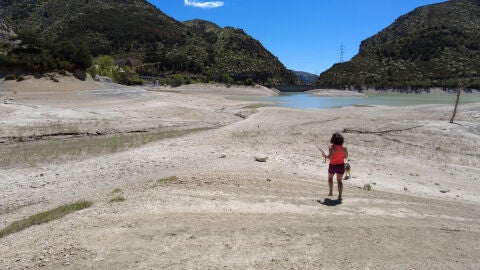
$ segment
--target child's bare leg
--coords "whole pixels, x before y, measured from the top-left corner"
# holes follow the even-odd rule
[[[343,185],[342,180],[343,178],[343,174],[337,174],[337,182],[339,195],[338,198],[340,200],[342,200]]]
[[[328,196],[333,196],[333,180],[334,174],[328,174],[328,180],[329,188],[329,192]]]

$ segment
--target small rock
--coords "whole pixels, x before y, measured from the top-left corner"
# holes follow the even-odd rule
[[[224,158],[228,157],[224,154],[223,154],[218,157],[219,158]]]
[[[12,74],[7,75],[4,79],[5,81],[10,80],[16,80],[17,79],[16,75]]]
[[[403,188],[404,191],[408,191],[408,188],[406,187]]]
[[[372,186],[369,184],[365,184],[363,188],[363,190],[370,191],[372,190]]]
[[[439,186],[439,183],[435,183],[435,185]]]
[[[451,191],[447,189],[445,190],[440,190],[441,193],[447,193]]]
[[[272,180],[268,178],[266,180],[267,182],[271,182]]]
[[[260,162],[266,162],[268,159],[268,157],[255,157],[255,161]]]

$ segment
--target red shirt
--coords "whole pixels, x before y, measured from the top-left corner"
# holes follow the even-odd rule
[[[330,163],[329,164],[333,165],[337,165],[344,164],[344,161],[345,155],[343,151],[343,146],[339,145],[333,145],[332,148],[333,153],[330,159]]]

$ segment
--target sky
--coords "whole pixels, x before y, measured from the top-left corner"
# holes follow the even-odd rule
[[[229,26],[242,29],[248,34],[262,43],[264,47],[277,57],[289,69],[309,72],[318,75],[340,61],[340,51],[343,43],[345,61],[349,60],[358,53],[361,41],[377,33],[394,22],[396,18],[409,12],[418,7],[446,1],[424,0],[217,0],[147,0],[152,4],[156,6],[163,12],[177,20],[182,21],[193,19],[201,19],[213,22],[222,27]]]

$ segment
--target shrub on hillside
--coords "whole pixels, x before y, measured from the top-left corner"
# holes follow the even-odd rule
[[[113,80],[118,83],[126,85],[142,85],[144,82],[136,73],[132,71],[132,70],[129,66],[125,65],[121,66],[114,66],[112,69],[113,76]]]
[[[249,86],[253,86],[255,83],[253,79],[251,78],[249,78],[245,80],[244,83],[245,85]]]
[[[181,74],[175,74],[173,77],[172,81],[171,82],[171,86],[176,87],[182,85],[184,82],[184,76]]]
[[[222,74],[220,78],[220,82],[227,84],[231,84],[235,81],[234,80],[229,74]]]

